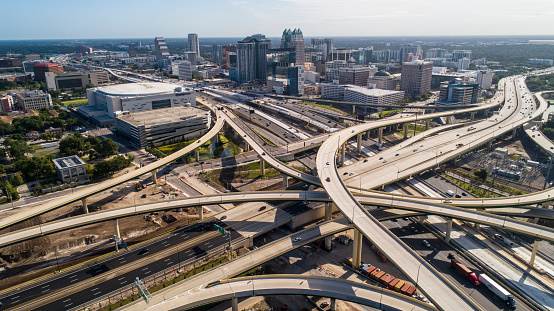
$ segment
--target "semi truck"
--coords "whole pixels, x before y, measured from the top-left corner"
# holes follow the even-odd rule
[[[516,304],[512,295],[505,289],[485,274],[480,274],[479,277],[479,281],[495,294],[498,298],[505,302],[508,306],[512,308],[516,308]]]
[[[480,283],[478,278],[477,275],[464,265],[455,259],[451,259],[451,266],[455,269],[461,274],[465,276],[474,286],[478,286]]]

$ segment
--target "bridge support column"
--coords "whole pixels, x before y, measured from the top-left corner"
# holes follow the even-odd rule
[[[517,127],[515,127],[512,132],[512,139],[516,137],[515,136],[517,132]]]
[[[341,150],[341,166],[344,166],[345,160],[345,156],[346,142],[342,145]]]
[[[473,113],[470,113],[470,120],[473,121],[475,117],[475,112],[471,112]]]
[[[258,157],[260,161],[260,172],[261,176],[265,175],[265,163],[262,157],[260,156],[258,156]]]
[[[82,201],[83,211],[86,215],[87,214],[89,213],[87,203],[87,198],[85,198],[80,201]]]
[[[281,174],[283,179],[283,188],[287,188],[288,186],[288,176],[284,174]]]
[[[361,133],[357,135],[357,150],[358,154],[361,154],[362,144],[362,135]]]
[[[429,128],[430,120],[428,119],[426,120],[425,121],[425,130],[428,130]]]
[[[368,141],[370,138],[371,130],[369,130],[366,132],[367,138]]]
[[[330,301],[330,311],[336,311],[336,300],[335,298],[331,298]]]
[[[114,219],[116,220],[113,220],[114,226],[114,234],[117,235],[118,238],[121,238],[119,225],[118,223],[118,219]]]
[[[421,224],[425,223],[424,222],[427,218],[428,217],[424,215],[420,215],[419,217],[418,215],[418,222]]]
[[[331,219],[332,215],[333,203],[331,202],[326,202],[325,205],[325,221],[327,221]],[[330,236],[325,238],[325,249],[329,251],[332,249],[332,236]]]
[[[250,147],[248,143],[245,142],[245,150],[246,152],[250,151]]]
[[[447,228],[446,232],[445,241],[447,243],[449,243],[451,237],[451,233],[452,229],[453,220],[452,218],[448,218],[447,221]]]
[[[404,125],[403,123],[404,138],[405,140],[408,136],[408,125],[406,122]]]
[[[360,267],[361,263],[361,259],[362,245],[363,237],[362,233],[358,230],[354,228],[354,240],[353,251],[352,262],[352,266],[354,269],[358,269]]]
[[[352,105],[352,114],[355,114],[356,110],[356,106],[354,105]]]
[[[153,184],[157,184],[157,177],[156,175],[158,171],[156,168],[155,170],[154,170],[151,172],[153,181]]]
[[[199,160],[199,151],[200,147],[196,149],[195,150],[195,161],[198,162]]]
[[[529,263],[530,266],[533,266],[534,264],[535,259],[538,248],[539,242],[540,241],[539,239],[535,239],[533,246],[533,248]]]
[[[203,206],[199,206],[198,209],[198,213],[200,222],[202,219],[203,221]]]
[[[238,304],[238,298],[234,297],[236,298],[232,298],[231,303],[232,307],[232,311],[239,311]]]
[[[382,144],[383,136],[382,138],[383,134],[383,128],[379,128],[378,131],[378,143],[381,144]]]
[[[539,220],[538,216],[537,218],[536,216],[533,221],[534,224],[537,224]]]
[[[492,145],[493,141],[492,140],[487,143],[487,147],[489,151],[492,149]]]

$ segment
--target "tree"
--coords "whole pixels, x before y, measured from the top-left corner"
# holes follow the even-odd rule
[[[0,174],[4,174],[6,172],[6,168],[5,165],[1,164],[0,165]]]
[[[21,140],[15,140],[8,138],[4,141],[4,144],[8,146],[8,150],[13,159],[18,160],[25,158],[26,158],[25,154],[28,153],[34,153],[35,151],[33,148],[28,145],[25,141]]]
[[[52,139],[52,134],[50,133],[42,133],[41,136],[42,139],[48,141]]]
[[[16,187],[17,187],[23,184],[24,183],[23,179],[19,173],[18,171],[16,174],[11,177],[11,184]]]
[[[485,169],[475,170],[474,174],[477,178],[483,181],[485,181],[486,180],[488,175],[488,171]]]
[[[53,163],[50,158],[42,157],[33,157],[19,160],[15,164],[15,169],[21,172],[27,181],[37,180],[51,178],[55,176],[56,174]]]
[[[59,145],[60,155],[63,157],[74,155],[83,155],[87,150],[87,146],[86,146],[84,137],[80,133],[76,132],[74,134],[60,141]]]
[[[10,183],[11,182],[6,181],[5,185],[4,190],[7,196],[8,194],[11,196],[11,200],[18,200],[20,197],[17,191]]]
[[[87,83],[85,86],[86,89],[90,88],[94,88],[95,86],[95,85],[91,83]]]

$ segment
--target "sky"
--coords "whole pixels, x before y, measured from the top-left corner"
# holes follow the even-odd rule
[[[101,0],[87,1],[65,0],[0,0],[3,13],[0,22],[0,40],[52,39],[148,38],[158,36],[169,38],[184,38],[189,33],[198,33],[199,37],[241,37],[256,33],[262,33],[269,37],[279,37],[285,28],[301,28],[305,37],[321,36],[424,36],[475,35],[554,35],[554,5],[552,0],[517,1],[513,0],[304,0],[161,0]]]

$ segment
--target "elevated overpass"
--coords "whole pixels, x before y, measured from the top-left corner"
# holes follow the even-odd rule
[[[399,310],[428,311],[437,309],[431,305],[397,292],[366,284],[335,278],[300,275],[266,275],[264,276],[254,276],[223,280],[219,284],[209,287],[204,286],[189,291],[186,296],[182,295],[177,298],[165,301],[158,306],[168,311],[187,310],[222,301],[257,296],[280,295],[309,295],[327,297],[357,303],[381,310]]]

